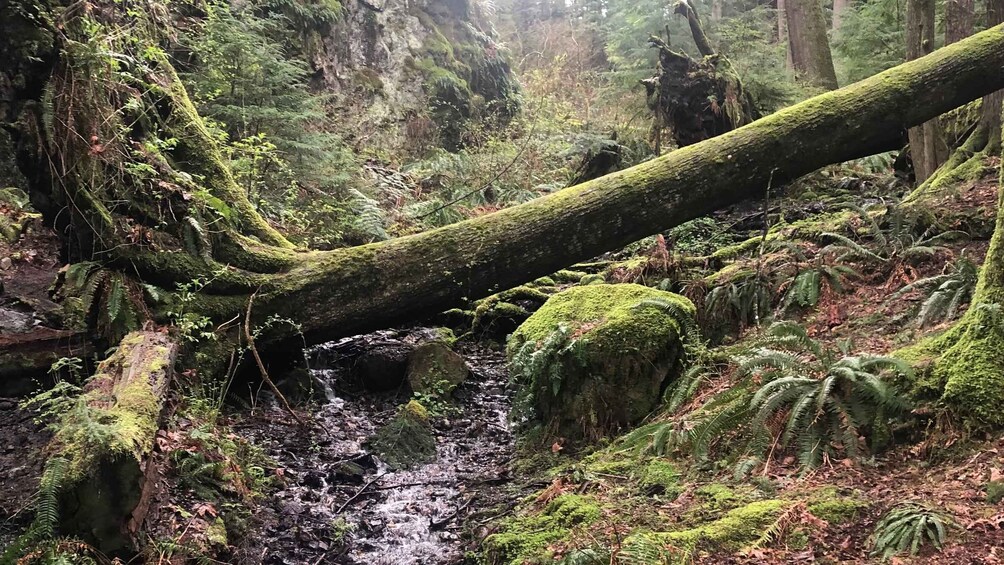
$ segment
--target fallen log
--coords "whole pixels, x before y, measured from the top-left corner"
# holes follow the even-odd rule
[[[38,327],[27,332],[10,334],[0,334],[0,396],[21,397],[34,392],[42,384],[53,363],[64,357],[74,357],[85,358],[94,353],[94,347],[85,332]]]
[[[134,546],[136,535],[148,509],[153,484],[158,475],[157,465],[151,457],[168,387],[173,375],[177,346],[167,334],[156,332],[135,332],[126,336],[112,355],[100,364],[95,375],[88,380],[83,393],[66,412],[60,415],[50,447],[50,462],[56,458],[65,463],[66,470],[59,493],[59,533],[78,537],[111,555]]]

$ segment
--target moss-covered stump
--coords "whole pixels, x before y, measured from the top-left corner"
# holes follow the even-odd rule
[[[135,536],[145,517],[156,474],[151,456],[178,347],[167,334],[155,332],[134,332],[125,337],[114,354],[99,365],[97,372],[87,383],[82,394],[60,418],[51,446],[54,461],[65,467],[59,499],[60,529],[62,533],[82,538],[104,552],[113,554],[135,546]]]
[[[416,465],[432,461],[436,454],[436,442],[427,409],[415,399],[400,407],[396,415],[369,440],[370,447],[393,469],[406,469]]]
[[[695,308],[689,300],[678,295],[634,284],[577,286],[556,294],[512,334],[507,347],[511,375],[518,388],[515,416],[542,427],[546,437],[559,436],[575,442],[595,439],[641,420],[657,406],[664,386],[682,369],[684,328],[692,327]]]
[[[463,358],[452,350],[444,343],[435,341],[419,345],[409,356],[407,379],[413,392],[443,396],[447,395],[467,378],[470,372]]]

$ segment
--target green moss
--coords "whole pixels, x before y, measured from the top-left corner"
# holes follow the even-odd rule
[[[789,501],[773,499],[753,502],[730,511],[721,518],[691,529],[671,532],[639,533],[626,538],[624,546],[639,545],[663,549],[662,559],[675,563],[687,563],[695,552],[705,550],[713,550],[733,552],[738,551],[760,540],[763,535],[793,503]]]
[[[556,283],[577,283],[581,281],[583,277],[587,276],[590,274],[585,272],[572,270],[562,270],[555,273],[551,276],[552,280]]]
[[[986,501],[990,504],[997,504],[1003,500],[1004,500],[1004,481],[998,480],[988,482],[985,488],[986,492]]]
[[[677,468],[665,460],[656,458],[651,460],[644,468],[639,483],[645,490],[653,493],[666,495],[670,498],[674,498],[679,494],[680,490],[679,480],[681,475]]]
[[[400,407],[396,415],[368,441],[372,447],[391,468],[404,469],[434,460],[436,453],[436,445],[432,427],[429,421],[429,412],[419,401],[412,400]]]
[[[526,417],[573,441],[585,438],[595,439],[616,428],[639,421],[657,405],[662,387],[668,376],[679,370],[682,356],[681,328],[690,322],[678,320],[676,316],[694,316],[694,308],[690,301],[678,295],[634,284],[575,286],[553,296],[512,334],[507,345],[511,373],[518,384],[517,417]],[[660,302],[668,307],[644,305],[645,301]]]
[[[807,506],[810,513],[832,525],[840,525],[853,522],[857,517],[859,512],[869,507],[869,503],[852,494],[848,496],[841,495],[838,488],[830,486],[816,490],[808,497]]]
[[[602,515],[601,508],[592,497],[575,494],[564,494],[555,498],[540,511],[530,511],[524,515],[511,518],[502,521],[497,532],[487,537],[482,546],[481,563],[518,565],[550,563],[554,561],[548,546],[568,538],[573,529],[595,523]]]
[[[469,370],[463,358],[441,342],[429,342],[416,347],[411,353],[408,360],[407,379],[412,391],[422,394],[432,394],[438,396],[447,396],[469,376]]]
[[[541,277],[535,280],[531,283],[538,287],[552,287],[556,285],[555,279],[551,277]]]

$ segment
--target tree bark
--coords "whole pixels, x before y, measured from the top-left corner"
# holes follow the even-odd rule
[[[949,151],[937,117],[911,129],[908,133],[910,151],[916,180],[919,185],[926,180],[947,160]],[[925,56],[934,50],[935,24],[935,0],[908,0],[907,5],[907,27],[906,31],[907,43],[907,59],[912,60]]]
[[[827,25],[820,0],[785,0],[785,10],[793,67],[800,79],[815,86],[828,90],[836,89],[838,85],[827,35]]]
[[[971,35],[974,31],[975,19],[975,15],[974,0],[946,0],[945,7],[945,20],[946,24],[945,37],[945,41],[946,45],[959,41]]]
[[[843,16],[846,11],[851,5],[851,0],[833,0],[832,25],[832,30],[837,33],[841,28]]]
[[[784,43],[786,52],[786,65],[788,69],[793,69],[792,52],[789,39],[786,10],[786,0],[777,0],[776,8],[777,16],[777,32],[778,42]]]
[[[45,171],[30,188],[53,201],[73,201],[70,227],[106,265],[160,287],[167,297],[150,305],[156,318],[170,324],[181,308],[225,324],[244,315],[251,295],[256,293],[252,323],[263,328],[256,341],[260,350],[315,343],[422,318],[549,273],[742,200],[761,197],[769,185],[776,186],[828,164],[873,154],[891,147],[905,129],[1004,86],[1004,25],[835,92],[824,94],[733,131],[636,166],[509,209],[428,232],[375,244],[324,252],[295,251],[256,215],[220,160],[216,149],[166,59],[134,71],[144,82],[154,80],[162,87],[135,93],[157,110],[158,122],[127,127],[106,109],[127,110],[133,95],[128,85],[109,87],[119,77],[100,74],[60,46],[59,34],[74,33],[76,21],[63,19],[53,36],[54,56],[46,72],[37,59],[15,59],[2,73],[34,66],[39,81],[20,84],[15,107],[20,162]],[[173,153],[152,157],[129,150],[137,136],[148,136],[152,130],[160,139],[179,139]],[[121,174],[123,159],[149,159],[158,177],[140,180]],[[96,98],[100,104],[70,106],[63,96],[67,85]],[[47,102],[72,119],[48,123],[39,111]],[[172,292],[176,285],[199,279],[197,293]],[[78,145],[80,135],[63,124],[95,130]],[[103,14],[95,7],[88,16],[99,21]],[[114,45],[116,49],[141,49],[143,45]],[[89,136],[103,142],[99,151]],[[60,207],[48,209],[54,218]]]

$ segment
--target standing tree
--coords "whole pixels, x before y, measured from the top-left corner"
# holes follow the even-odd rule
[[[948,159],[948,148],[944,138],[944,134],[937,117],[909,130],[908,132],[910,152],[917,182],[921,183],[927,179]],[[907,41],[907,59],[912,60],[927,55],[935,49],[935,0],[908,0],[907,5],[906,37]]]
[[[838,85],[827,34],[828,27],[820,0],[785,0],[784,4],[791,57],[794,69],[799,78],[809,84],[828,90],[836,89]]]

